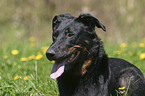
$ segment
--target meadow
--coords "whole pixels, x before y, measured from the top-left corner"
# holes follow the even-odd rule
[[[145,16],[144,7],[145,0],[141,0],[137,1],[133,0],[113,0],[109,1],[103,0],[65,0],[61,1],[55,0],[0,0],[0,62],[0,96],[59,96],[56,80],[50,79],[50,72],[54,61],[48,61],[45,55],[46,50],[47,50],[52,42],[51,37],[52,30],[51,27],[52,18],[56,15],[65,13],[69,13],[76,17],[83,13],[90,13],[97,17],[107,28],[107,33],[103,32],[98,29],[97,33],[102,39],[106,52],[109,57],[113,57],[122,58],[132,63],[136,66],[142,71],[145,77],[145,30],[144,26],[145,22],[144,14]]]
[[[43,96],[41,95],[50,96],[58,96],[58,90],[57,86],[56,81],[50,78],[50,72],[54,61],[48,61],[45,55],[46,50],[50,47],[51,42],[44,42],[40,44],[37,44],[36,40],[38,39],[33,36],[32,36],[23,41],[7,42],[3,43],[7,46],[2,46],[0,49],[0,55],[1,53],[0,60],[0,95],[5,96],[32,96],[36,95]],[[113,57],[122,58],[132,63],[140,69],[143,73],[145,76],[145,38],[142,38],[140,42],[124,42],[120,44],[113,44],[106,42],[104,42],[104,46],[109,57]]]

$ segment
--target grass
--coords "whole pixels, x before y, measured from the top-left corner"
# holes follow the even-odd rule
[[[0,51],[1,56],[0,61],[1,61],[0,64],[0,95],[8,96],[11,95],[23,96],[28,95],[42,95],[53,96],[57,96],[58,92],[57,90],[57,86],[55,80],[49,78],[51,68],[53,64],[49,61],[47,60],[43,51],[46,50],[47,46],[45,47],[33,46],[32,48],[31,44],[32,42],[27,41],[24,43],[14,43],[6,47],[2,47]],[[19,53],[15,55],[12,54],[12,50],[18,50]],[[31,56],[35,56],[34,58],[30,58],[31,60],[27,60],[30,59],[27,57]],[[25,58],[24,57],[28,59],[24,60],[21,61],[21,58]]]
[[[50,72],[53,64],[54,63],[47,60],[44,53],[50,44],[51,43],[47,43],[37,44],[35,38],[31,38],[22,42],[23,41],[17,41],[9,43],[10,42],[4,42],[8,44],[5,44],[0,49],[0,95],[4,96],[8,96],[12,95],[19,96],[40,95],[53,96],[58,96],[58,90],[57,86],[56,81],[50,78]],[[145,52],[145,41],[143,38],[143,40],[139,42],[123,43],[119,45],[120,44],[103,43],[106,51],[108,55],[109,53],[109,57],[114,57],[121,58],[125,59],[134,64],[142,71],[145,76],[145,66],[144,68],[145,60],[145,56],[143,55],[141,59],[140,55]],[[16,54],[12,53],[13,50],[17,50],[19,52]],[[3,44],[2,42],[1,45]]]
[[[112,0],[112,2],[108,1],[108,2],[101,0],[100,1],[94,0],[88,1],[90,0],[85,0],[79,3],[78,0],[65,0],[63,2],[56,0],[12,0],[1,0],[0,3],[0,37],[0,95],[6,96],[15,95],[21,96],[30,95],[35,95],[58,96],[58,91],[56,81],[49,77],[50,73],[53,63],[47,60],[42,50],[44,46],[48,47],[50,44],[50,42],[47,43],[43,41],[48,39],[45,38],[50,38],[51,34],[51,29],[50,24],[52,20],[53,16],[64,13],[70,13],[74,15],[72,16],[77,16],[81,13],[86,13],[84,9],[87,9],[89,13],[93,14],[95,16],[105,25],[107,29],[109,34],[103,34],[104,37],[113,41],[115,40],[119,41],[128,40],[126,47],[120,48],[120,44],[112,44],[104,41],[105,48],[107,53],[109,57],[116,57],[125,59],[134,64],[139,68],[140,68],[145,76],[145,67],[144,69],[145,60],[144,56],[145,52],[145,39],[137,42],[132,41],[135,40],[140,40],[140,38],[145,37],[144,33],[145,29],[144,27],[145,23],[144,12],[144,4],[145,0],[140,0],[139,2],[134,0],[128,0],[128,2],[124,1],[125,0],[120,1]],[[40,39],[29,41],[27,38],[32,35]],[[16,55],[14,55],[10,52],[13,50],[17,50],[20,52]],[[36,57],[31,60],[27,60],[29,56]],[[139,45],[143,43],[144,47]],[[107,15],[111,13],[113,15]]]
[[[126,43],[128,42],[124,43],[120,44],[121,45],[117,44],[114,44],[114,45],[106,43],[105,46],[105,48],[107,52],[108,55],[109,53],[109,57],[113,57],[122,58],[132,63],[140,69],[141,69],[141,70],[145,76],[145,66],[144,68],[145,61],[145,53],[144,55],[145,51],[145,38],[144,38],[139,42],[134,42]]]

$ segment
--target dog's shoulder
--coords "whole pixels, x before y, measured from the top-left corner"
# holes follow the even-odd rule
[[[136,66],[135,66],[129,62],[123,59],[117,58],[109,58],[108,63],[111,68],[125,68],[132,67],[136,68]]]
[[[136,75],[141,75],[139,76],[143,77],[143,75],[141,71],[134,65],[127,61],[123,59],[115,58],[109,58],[108,63],[109,67],[111,70],[111,74],[115,75],[116,74],[118,76],[125,73],[136,73]]]

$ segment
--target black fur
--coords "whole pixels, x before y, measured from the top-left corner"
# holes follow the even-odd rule
[[[49,49],[47,50],[46,55],[49,60],[55,60],[56,64],[60,64],[62,62],[66,63],[65,64],[65,68],[63,74],[57,78],[58,85],[60,94],[60,96],[122,96],[117,93],[117,90],[119,93],[119,87],[123,87],[127,88],[123,91],[127,91],[127,96],[145,96],[145,80],[140,70],[133,65],[126,61],[121,59],[113,58],[108,58],[108,57],[105,52],[101,41],[98,37],[95,32],[95,26],[99,27],[97,28],[102,28],[105,32],[106,30],[104,25],[100,23],[98,19],[89,14],[84,14],[80,15],[77,19],[69,14],[61,14],[63,15],[58,15],[54,17],[53,22],[53,42]],[[71,59],[72,56],[75,59]]]

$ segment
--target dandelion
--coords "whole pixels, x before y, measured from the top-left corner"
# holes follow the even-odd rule
[[[141,53],[140,56],[141,61],[142,60],[145,59],[145,53]]]
[[[39,60],[44,56],[40,54],[35,57],[36,60]]]
[[[139,47],[144,48],[145,46],[145,44],[144,43],[140,43],[139,46]]]
[[[24,62],[28,60],[28,59],[24,57],[19,60]]]
[[[44,55],[49,47],[48,46],[46,47],[41,47],[42,53],[43,51]]]
[[[2,57],[6,60],[8,59],[8,56],[6,56]]]
[[[34,47],[36,44],[33,42],[31,42],[30,45],[32,47]]]
[[[121,54],[121,51],[116,51],[116,54],[119,55]]]
[[[124,87],[119,87],[119,90],[124,90],[126,88]]]
[[[120,44],[120,48],[125,48],[127,45],[127,43],[123,42],[125,43]]]
[[[30,42],[32,42],[36,41],[35,37],[31,36],[29,39]]]
[[[119,87],[119,93],[122,94],[121,96],[124,96],[123,93],[124,95],[126,87]]]
[[[35,57],[35,55],[32,55],[28,57],[29,60],[33,60]]]
[[[14,81],[20,78],[20,76],[15,76],[14,79]]]
[[[24,80],[28,80],[29,75],[27,76],[26,77],[25,75]]]
[[[51,61],[52,64],[56,63],[54,62],[56,61]]]
[[[18,55],[19,51],[17,50],[13,50],[11,51],[12,55]]]

